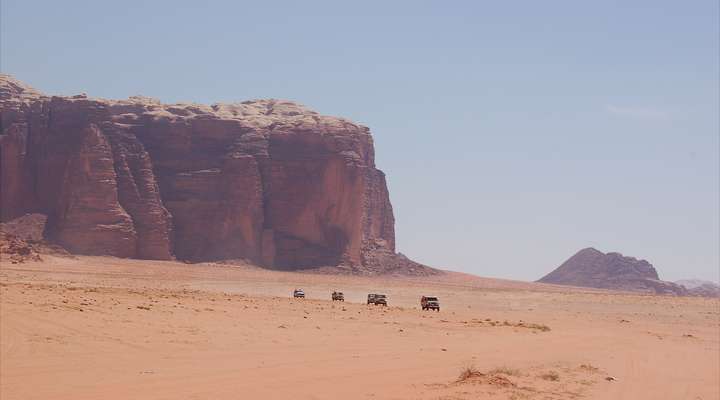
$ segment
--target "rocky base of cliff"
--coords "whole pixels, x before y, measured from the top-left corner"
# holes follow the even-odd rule
[[[392,276],[415,277],[435,276],[443,274],[444,272],[413,261],[400,253],[387,252],[383,254],[374,253],[372,257],[372,262],[362,266],[348,265],[329,266],[306,269],[302,272],[336,275],[373,276]]]
[[[676,284],[671,282],[655,279],[639,278],[637,279],[608,279],[603,282],[598,282],[592,287],[615,290],[653,294],[670,295],[688,295],[687,290]]]
[[[73,257],[67,250],[56,244],[48,242],[44,237],[47,216],[42,214],[27,214],[23,216],[4,223],[0,223],[0,261],[15,264],[31,261],[43,261],[42,255],[48,255]]]
[[[42,255],[48,254],[58,256],[73,256],[66,249],[47,240],[45,236],[48,216],[41,214],[27,214],[7,222],[0,223],[0,253],[2,260],[15,264],[30,261],[42,261]],[[392,275],[397,276],[431,276],[442,274],[441,271],[413,261],[401,253],[397,253],[387,248],[387,243],[381,239],[367,242],[362,250],[363,264],[342,263],[338,265],[318,266],[311,266],[299,270],[310,273],[369,276]],[[252,266],[260,268],[267,268],[258,265],[251,260],[240,258],[231,258],[213,261],[218,264],[244,266]],[[188,259],[186,263],[193,264]]]
[[[369,274],[382,274],[412,276],[429,276],[439,274],[443,272],[416,262],[410,259],[401,253],[397,253],[387,248],[380,239],[375,241],[368,241],[363,248],[363,260],[364,270]]]
[[[0,261],[3,263],[19,264],[28,261],[42,261],[39,250],[35,245],[24,240],[16,236],[2,232],[0,232]]]

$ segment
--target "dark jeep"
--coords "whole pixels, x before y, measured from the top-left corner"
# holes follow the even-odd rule
[[[422,310],[433,310],[440,311],[440,307],[438,298],[437,297],[427,296],[422,296],[421,301],[420,300]]]
[[[367,304],[380,305],[387,306],[387,296],[383,294],[368,294]]]

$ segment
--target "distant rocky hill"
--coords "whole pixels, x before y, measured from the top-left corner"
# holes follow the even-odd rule
[[[693,296],[710,297],[720,297],[720,285],[717,283],[709,281],[697,280],[694,279],[690,280],[680,280],[675,282],[675,283],[684,287],[687,289],[689,295]]]
[[[683,287],[674,283],[660,280],[656,269],[647,261],[625,256],[619,253],[604,253],[593,248],[586,248],[578,252],[553,271],[542,278],[537,282],[555,284],[618,290],[661,294],[686,295],[688,291]]]
[[[342,118],[325,116],[287,100],[258,100],[227,104],[164,104],[150,98],[134,97],[124,100],[93,99],[86,96],[47,96],[9,76],[0,74],[0,221],[7,222],[32,212],[47,215],[46,238],[74,253],[148,259],[178,259],[196,261],[243,259],[271,268],[291,270],[314,267],[342,265],[359,272],[382,273],[386,270],[423,274],[438,272],[395,253],[394,217],[384,173],[375,167],[373,139],[368,128]]]

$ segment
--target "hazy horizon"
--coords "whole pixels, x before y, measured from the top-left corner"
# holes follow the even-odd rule
[[[141,94],[168,102],[226,102],[260,98],[289,98],[324,114],[345,117],[369,127],[375,139],[377,166],[386,173],[396,218],[397,250],[427,265],[494,277],[535,281],[583,248],[590,247],[649,260],[665,280],[692,278],[720,281],[720,49],[719,7],[716,1],[579,4],[562,2],[496,4],[405,2],[342,5],[331,2],[244,4],[217,1],[210,6],[189,2],[123,2],[123,7],[107,12],[105,4],[5,0],[0,5],[0,70],[46,93],[69,95],[85,92],[91,97],[120,98]]]

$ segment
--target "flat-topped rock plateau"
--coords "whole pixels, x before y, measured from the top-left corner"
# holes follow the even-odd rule
[[[33,212],[48,216],[45,239],[77,254],[163,260],[179,259],[194,262],[229,259],[243,260],[270,268],[292,270],[321,266],[342,267],[340,271],[363,274],[391,273],[424,275],[438,272],[396,254],[393,212],[384,173],[375,167],[373,140],[368,128],[342,118],[325,116],[287,100],[260,100],[226,104],[163,104],[156,100],[140,96],[122,100],[92,99],[83,94],[72,96],[48,96],[7,75],[0,75],[1,221],[7,222]]]

